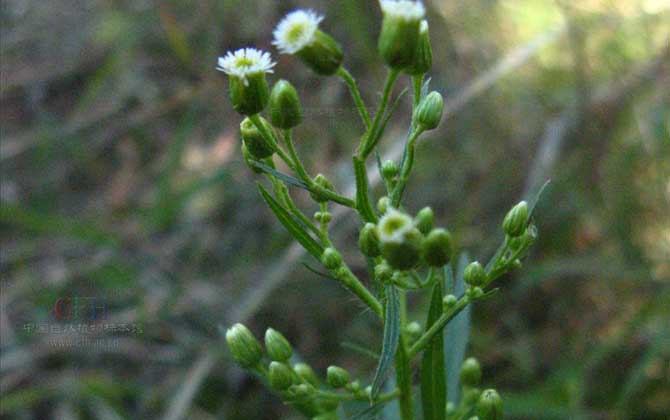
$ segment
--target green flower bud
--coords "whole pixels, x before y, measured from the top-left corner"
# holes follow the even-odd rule
[[[526,201],[521,201],[508,212],[503,221],[503,229],[508,236],[513,237],[521,236],[525,232],[528,219],[528,207]]]
[[[431,231],[424,239],[422,245],[422,249],[423,257],[427,264],[434,267],[441,267],[448,263],[452,254],[452,245],[451,236],[447,230],[440,228]]]
[[[469,264],[465,269],[463,274],[464,280],[466,283],[472,286],[480,286],[484,284],[486,280],[486,273],[484,267],[478,262],[476,261]]]
[[[361,251],[365,256],[373,258],[380,255],[380,247],[379,238],[376,227],[373,223],[367,223],[361,230],[360,232],[358,244]]]
[[[423,330],[421,326],[418,322],[411,322],[405,326],[405,332],[409,341],[412,342],[418,340],[423,332]]]
[[[315,176],[313,180],[316,185],[326,190],[333,191],[334,189],[332,184],[326,177],[326,176],[320,173]],[[310,196],[316,201],[320,203],[326,202],[329,200],[316,192],[310,192]]]
[[[350,376],[348,372],[344,369],[340,367],[336,366],[330,366],[327,370],[327,381],[330,386],[334,388],[341,388],[345,386],[349,382]]]
[[[244,115],[255,115],[262,111],[267,105],[269,98],[269,89],[265,74],[272,72],[272,67],[276,64],[271,59],[270,54],[251,48],[244,48],[233,52],[229,52],[223,57],[219,58],[217,69],[229,75],[229,82],[230,96],[233,107],[236,111]]]
[[[463,362],[460,372],[460,381],[463,386],[474,387],[480,384],[482,373],[481,367],[477,359],[470,357]]]
[[[340,67],[343,61],[344,55],[341,47],[337,41],[329,35],[319,30],[314,33],[312,44],[307,45],[295,54],[317,74],[326,76],[335,74]]]
[[[291,397],[297,399],[304,399],[310,397],[314,393],[315,389],[312,385],[306,384],[298,384],[296,385],[291,385],[288,391]]]
[[[452,402],[448,402],[446,405],[446,410],[447,418],[449,418],[456,413],[456,405]]]
[[[430,39],[428,22],[426,20],[422,20],[420,25],[418,43],[412,64],[403,71],[411,75],[422,75],[426,73],[431,69],[433,56],[432,53],[432,49]]]
[[[418,47],[421,21],[425,14],[425,7],[418,1],[402,1],[382,0],[381,4],[383,15],[382,27],[378,42],[379,51],[386,64],[390,67],[398,69],[403,69],[413,64],[416,51]]]
[[[468,419],[469,420],[480,420],[480,417],[477,416],[473,416]]]
[[[258,173],[262,173],[263,171],[252,164],[258,160],[254,157],[253,157],[244,143],[242,143],[241,148],[241,150],[244,162],[251,168],[253,172]]]
[[[358,393],[360,390],[360,382],[357,380],[355,380],[345,386],[345,389],[353,393]]]
[[[474,387],[464,387],[463,397],[463,404],[467,407],[474,407],[478,400],[481,394],[481,389]]]
[[[484,294],[483,290],[481,287],[475,286],[476,287],[471,287],[466,290],[467,297],[471,299],[471,300],[475,300],[482,297]]]
[[[389,159],[385,161],[382,165],[381,171],[383,176],[386,180],[390,181],[398,175],[399,171],[398,164],[394,161]]]
[[[249,118],[245,118],[240,124],[240,131],[244,146],[245,146],[251,156],[258,160],[264,159],[273,155],[274,149],[256,126]],[[266,120],[260,117],[262,124],[269,130],[270,126]]]
[[[425,207],[417,213],[417,215],[415,218],[415,225],[420,232],[425,235],[429,233],[433,227],[434,219],[434,215],[433,210],[429,207]]]
[[[424,129],[429,130],[435,129],[439,124],[441,120],[443,112],[444,104],[442,96],[439,92],[433,91],[423,98],[416,109],[415,118],[416,123]]]
[[[298,376],[303,380],[308,383],[316,387],[319,385],[319,381],[315,373],[312,368],[308,365],[304,363],[298,363],[293,366],[293,369]]]
[[[377,209],[380,214],[380,215],[384,215],[391,206],[391,200],[388,196],[383,196],[378,200],[377,205]]]
[[[334,270],[338,268],[342,265],[342,259],[341,255],[338,251],[331,247],[325,249],[321,257],[321,262],[326,268],[330,270]]]
[[[233,359],[241,366],[245,368],[250,368],[256,366],[260,361],[262,357],[262,349],[260,344],[248,328],[238,322],[226,331],[226,340]]]
[[[446,312],[452,308],[456,304],[458,300],[456,296],[452,294],[450,294],[443,297],[443,302],[442,300],[443,308],[443,312]]]
[[[271,328],[267,328],[265,335],[265,347],[269,358],[274,361],[285,362],[289,360],[292,354],[292,347],[286,338],[281,333]]]
[[[270,95],[269,104],[269,110],[270,120],[275,127],[283,129],[290,129],[300,124],[302,120],[302,110],[297,91],[291,83],[285,80],[280,80],[274,86]]]
[[[379,282],[384,283],[390,280],[393,274],[393,270],[387,262],[382,262],[374,267],[374,271],[375,277]]]
[[[272,361],[269,366],[269,381],[272,388],[279,391],[283,391],[289,388],[294,382],[294,374],[290,368],[286,364],[276,361]]]
[[[483,391],[477,403],[476,408],[477,413],[481,420],[503,420],[503,406],[502,399],[495,389],[488,389]]]
[[[339,417],[335,411],[331,411],[331,412],[320,414],[317,416],[312,418],[312,420],[337,420],[340,418]]]

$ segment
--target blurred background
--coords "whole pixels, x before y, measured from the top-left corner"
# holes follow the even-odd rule
[[[325,172],[342,191],[354,181],[349,159],[362,128],[343,82],[335,78],[317,78],[293,57],[279,56],[271,46],[272,28],[289,9],[307,6],[327,16],[321,25],[345,46],[346,65],[357,78],[368,106],[375,107],[386,72],[375,51],[381,14],[375,1],[336,1],[204,0],[200,1],[2,0],[1,7],[1,271],[1,417],[9,419],[293,419],[297,415],[230,361],[219,329],[241,320],[260,336],[269,325],[285,333],[302,357],[323,374],[329,364],[339,364],[368,380],[376,362],[340,346],[342,342],[381,343],[379,327],[341,287],[308,271],[300,262],[308,262],[259,198],[254,182],[262,180],[242,163],[238,137],[239,116],[230,108],[225,75],[215,71],[216,57],[242,45],[271,49],[278,64],[270,79],[286,78],[298,86],[308,119],[297,131],[298,145],[312,173]],[[435,56],[431,87],[445,93],[448,111],[441,127],[423,138],[406,202],[413,213],[428,204],[471,257],[486,261],[502,238],[500,222],[509,207],[551,179],[536,213],[541,238],[523,269],[501,279],[502,293],[474,307],[468,354],[479,358],[484,368],[484,384],[500,389],[509,419],[670,419],[670,4],[665,0],[591,0],[578,2],[543,0],[426,0]],[[356,219],[346,211],[336,220],[335,241],[350,248],[349,263],[364,276],[365,263],[355,252]],[[394,154],[406,130],[410,103],[406,98],[381,145],[382,152]],[[424,312],[424,302],[416,298],[409,309],[415,318]],[[315,211],[301,192],[295,197],[307,212]]]

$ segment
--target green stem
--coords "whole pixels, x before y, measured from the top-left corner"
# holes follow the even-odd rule
[[[438,318],[431,326],[408,350],[408,356],[410,359],[422,350],[429,344],[433,337],[441,331],[447,324],[450,321],[457,315],[470,303],[470,299],[464,294],[456,303],[456,304]]]
[[[383,309],[381,303],[353,273],[345,263],[338,269],[330,271],[345,287],[357,296],[376,314],[381,318],[383,318]]]
[[[275,150],[278,155],[291,169],[295,169],[293,166],[291,159],[290,159],[279,145],[274,135],[262,122],[258,113],[247,117],[251,120],[261,133],[261,134],[271,145]]]
[[[400,391],[399,400],[400,412],[402,420],[414,420],[414,411],[412,389],[412,382],[411,359],[409,355],[405,335],[401,332],[395,360],[396,368],[396,380]],[[399,291],[400,303],[400,326],[402,332],[406,324],[406,296],[404,291]]]
[[[337,73],[343,80],[348,86],[353,99],[355,103],[362,120],[363,120],[366,130],[371,126],[371,120],[369,114],[360,94],[356,81],[353,77],[344,67],[340,67],[337,72]]]
[[[413,130],[407,142],[406,148],[405,159],[404,159],[398,181],[392,194],[391,201],[394,208],[399,206],[414,163],[415,150],[416,146],[415,146],[417,138],[423,133],[424,129],[420,126]]]
[[[416,109],[420,102],[424,76],[422,75],[418,75],[416,76],[412,76],[413,92],[413,109]]]
[[[394,69],[390,69],[384,86],[383,94],[373,121],[370,127],[364,136],[364,137],[359,148],[358,154],[362,159],[364,161],[374,149],[378,139],[378,132],[379,125],[383,118],[393,86],[401,70]]]
[[[362,219],[367,222],[377,223],[377,217],[370,201],[368,187],[368,183],[367,172],[364,161],[358,156],[354,156],[353,161],[356,183],[356,207]]]

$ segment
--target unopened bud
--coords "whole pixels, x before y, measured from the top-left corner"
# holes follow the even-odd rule
[[[290,129],[300,124],[302,120],[302,110],[297,91],[291,83],[285,80],[280,80],[274,86],[270,95],[269,104],[269,110],[270,120],[275,127],[283,129]]]
[[[422,75],[426,73],[431,69],[433,56],[432,53],[432,49],[430,39],[428,22],[426,20],[422,20],[420,25],[418,42],[412,64],[403,71],[411,75]]]
[[[333,191],[334,188],[331,182],[327,179],[325,175],[319,173],[314,177],[313,181],[316,185],[325,190]],[[327,198],[321,195],[317,192],[311,192],[310,194],[312,198],[316,201],[320,203],[327,202],[328,200]]]
[[[508,236],[515,237],[521,236],[525,232],[528,219],[528,207],[526,201],[522,201],[516,205],[508,212],[503,221],[503,229]]]
[[[387,262],[382,262],[374,267],[374,271],[375,277],[379,282],[384,283],[390,280],[393,274],[393,270]]]
[[[268,328],[265,334],[265,345],[268,356],[271,360],[276,361],[285,362],[289,360],[292,354],[292,347],[286,338],[280,333],[272,328]]]
[[[381,169],[384,179],[390,181],[398,175],[399,169],[397,163],[394,161],[389,159],[384,162]]]
[[[276,361],[272,361],[269,366],[269,381],[272,388],[279,391],[283,391],[289,388],[294,382],[294,375],[290,368],[286,364]]]
[[[481,287],[475,286],[476,287],[471,287],[466,290],[467,297],[471,300],[475,300],[481,298],[484,294],[483,290]]]
[[[257,160],[263,159],[272,156],[274,149],[267,139],[263,136],[261,132],[249,118],[245,118],[240,124],[240,132],[243,143],[251,156]],[[270,126],[264,118],[259,117],[263,125],[269,130]]]
[[[330,247],[325,249],[321,257],[321,262],[326,268],[330,270],[334,270],[338,268],[342,265],[342,259],[341,255],[338,251]]]
[[[433,267],[441,267],[448,263],[452,254],[452,245],[451,236],[447,230],[440,228],[431,231],[424,239],[422,245],[422,249],[423,257],[427,264]]]
[[[387,210],[392,207],[391,206],[391,200],[389,197],[385,196],[379,199],[377,203],[377,208],[378,212],[382,215],[386,214]]]
[[[442,300],[443,308],[443,312],[446,312],[456,305],[456,304],[458,300],[456,296],[452,294],[450,294],[443,297],[443,302]]]
[[[480,384],[482,373],[481,367],[477,359],[471,357],[465,360],[462,365],[460,373],[460,381],[463,386],[474,387]]]
[[[420,324],[416,322],[410,322],[410,323],[406,325],[405,330],[407,337],[410,342],[413,342],[420,338],[421,334],[422,334],[423,330]]]
[[[481,420],[503,420],[503,404],[502,399],[496,390],[492,389],[488,389],[483,391],[477,403],[476,408],[477,413]]]
[[[358,244],[361,251],[365,256],[372,258],[376,257],[380,255],[380,245],[379,238],[376,227],[373,223],[367,223],[361,230],[360,232]]]
[[[466,267],[463,274],[464,281],[468,284],[472,286],[480,286],[484,284],[486,280],[486,272],[482,265],[476,261],[469,264]]]
[[[340,367],[336,366],[330,366],[327,370],[327,381],[330,386],[334,388],[341,388],[345,386],[349,382],[350,376],[348,372],[344,369]]]
[[[427,235],[433,227],[434,219],[434,214],[433,210],[429,207],[425,207],[417,213],[417,215],[415,218],[415,225],[419,230],[422,234]]]
[[[444,106],[443,97],[439,92],[433,91],[423,98],[416,109],[415,120],[419,126],[426,130],[431,130],[436,128],[439,124],[441,120]]]
[[[262,357],[262,349],[260,344],[248,328],[239,323],[234,325],[226,331],[226,340],[233,359],[241,366],[245,368],[250,368],[256,366],[260,361]]]
[[[308,365],[304,363],[298,363],[293,366],[293,369],[300,378],[316,387],[319,385],[319,381],[315,373],[312,368]]]

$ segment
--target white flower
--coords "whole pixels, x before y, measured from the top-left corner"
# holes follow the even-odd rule
[[[416,21],[424,18],[425,14],[425,8],[420,1],[398,0],[380,0],[380,4],[383,14],[409,21]]]
[[[391,242],[396,243],[400,243],[404,241],[404,237],[406,233],[413,229],[414,225],[411,217],[408,215],[394,209],[389,209],[381,219],[378,224],[378,231],[381,243],[387,243]]]
[[[219,57],[218,62],[217,69],[229,75],[238,77],[246,81],[248,75],[260,73],[273,73],[272,69],[276,63],[271,61],[271,57],[269,52],[265,52],[252,48],[242,48],[233,52],[229,51],[224,57]]]
[[[281,53],[293,54],[299,51],[304,47],[312,42],[315,33],[318,28],[319,23],[324,19],[311,10],[295,10],[284,17],[277,26],[273,33],[274,37],[273,45],[277,47]]]

